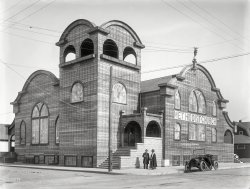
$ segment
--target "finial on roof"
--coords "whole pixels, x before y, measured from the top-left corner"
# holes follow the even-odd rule
[[[194,57],[192,63],[193,61],[193,68],[191,69],[196,70],[196,66],[197,62],[196,60],[196,56],[198,52],[198,47],[194,47]]]

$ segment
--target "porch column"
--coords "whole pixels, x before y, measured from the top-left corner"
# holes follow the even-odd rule
[[[124,145],[124,130],[122,122],[122,115],[126,112],[122,110],[119,112],[120,118],[119,116],[119,121],[120,135],[120,147],[123,147]]]

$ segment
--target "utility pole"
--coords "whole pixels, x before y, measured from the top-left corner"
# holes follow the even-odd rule
[[[110,75],[109,92],[109,140],[108,144],[109,148],[109,172],[113,171],[112,170],[112,89],[113,81],[112,83],[113,77],[113,68],[111,65],[110,70]]]

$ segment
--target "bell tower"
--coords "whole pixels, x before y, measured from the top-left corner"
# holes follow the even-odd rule
[[[77,165],[81,166],[83,157],[87,156],[92,158],[93,166],[97,167],[106,159],[108,154],[109,102],[110,74],[110,67],[113,67],[112,84],[112,145],[115,150],[119,145],[119,115],[120,111],[124,111],[128,114],[132,114],[138,108],[138,96],[140,91],[141,73],[141,50],[144,46],[133,29],[125,23],[115,20],[104,23],[100,26],[96,26],[87,20],[81,19],[75,21],[68,26],[64,31],[56,45],[60,47],[60,62],[59,66],[60,70],[60,114],[59,118],[60,128],[60,149],[61,156],[67,156],[67,154],[76,154]],[[65,158],[59,161],[65,164]]]

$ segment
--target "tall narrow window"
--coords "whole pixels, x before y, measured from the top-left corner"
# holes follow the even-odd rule
[[[26,142],[26,125],[24,121],[22,121],[20,127],[20,144],[25,144]]]
[[[180,99],[181,101],[180,96],[178,89],[175,93],[175,109],[180,109],[181,108],[181,104]]]
[[[227,130],[224,135],[224,143],[233,144],[233,137],[231,131]]]
[[[59,117],[58,116],[55,122],[55,138],[56,144],[59,144],[59,126],[58,121]]]
[[[198,133],[197,131],[198,135],[197,137],[198,141],[205,141],[205,125],[198,125],[197,129],[198,127]]]
[[[217,132],[215,128],[213,128],[211,129],[212,135],[212,142],[216,142],[217,140]]]
[[[195,89],[196,98],[197,96],[198,106],[198,113],[200,113],[205,114],[206,112],[206,107],[205,100],[203,95],[200,91],[196,90]]]
[[[212,109],[212,115],[215,116],[217,115],[217,107],[215,102],[213,100]]]
[[[32,144],[47,144],[48,142],[48,120],[49,114],[48,109],[46,105],[42,103],[38,103],[33,109],[32,114]]]
[[[180,140],[181,132],[181,128],[180,124],[176,123],[174,127],[174,139],[176,140]]]
[[[196,140],[196,125],[194,124],[189,124],[189,128],[188,132],[189,140]]]
[[[81,83],[78,82],[74,84],[72,88],[71,95],[71,102],[78,102],[83,101],[83,87]]]
[[[197,99],[195,94],[194,91],[192,91],[189,97],[189,111],[193,112],[197,112]]]

